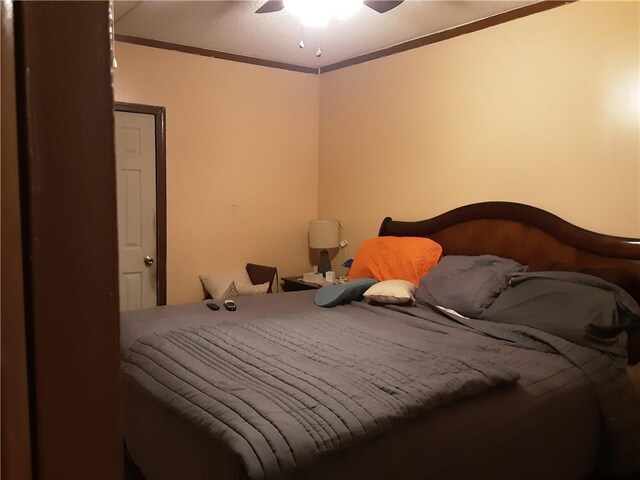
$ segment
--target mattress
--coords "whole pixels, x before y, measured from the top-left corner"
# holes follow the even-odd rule
[[[505,365],[519,377],[516,384],[488,389],[431,410],[420,412],[407,421],[355,443],[349,448],[332,450],[293,471],[284,470],[281,475],[309,478],[580,478],[596,469],[601,453],[602,414],[592,381],[576,363],[539,341],[523,341],[516,347],[511,339],[489,331],[479,332],[432,312],[413,309],[396,310],[354,303],[332,309],[335,315],[353,316],[379,329],[395,329],[400,322],[405,329],[444,331],[452,349],[458,339],[477,334],[496,363]],[[123,413],[125,442],[132,457],[148,480],[174,479],[247,478],[247,463],[222,440],[167,402],[159,401],[159,394],[134,375],[124,374]],[[158,308],[122,314],[121,345],[125,356],[141,339],[168,334],[180,329],[190,330],[232,323],[240,324],[266,318],[297,318],[321,310],[313,304],[313,291],[238,298],[236,312],[212,312],[201,303]]]

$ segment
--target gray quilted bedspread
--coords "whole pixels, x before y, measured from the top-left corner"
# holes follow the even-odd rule
[[[453,344],[446,327],[431,327],[406,315],[407,321],[380,322],[377,314],[362,308],[352,307],[353,312],[317,310],[301,315],[287,315],[161,332],[140,338],[124,353],[123,370],[148,390],[165,406],[177,412],[202,431],[219,439],[240,458],[250,478],[287,478],[324,454],[342,449],[392,428],[402,422],[459,398],[474,395],[487,389],[516,382],[518,374],[494,363],[497,345],[477,340],[477,335],[460,336]]]

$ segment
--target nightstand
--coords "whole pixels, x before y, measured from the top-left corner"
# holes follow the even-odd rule
[[[282,277],[282,287],[284,292],[300,291],[305,290],[312,290],[321,288],[321,286],[317,284],[305,282],[298,277]]]

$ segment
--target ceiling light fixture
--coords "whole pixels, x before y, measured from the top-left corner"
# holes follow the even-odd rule
[[[284,0],[284,9],[299,19],[304,26],[315,28],[322,28],[327,26],[332,18],[336,18],[340,20],[344,20],[356,14],[363,4],[363,0]]]

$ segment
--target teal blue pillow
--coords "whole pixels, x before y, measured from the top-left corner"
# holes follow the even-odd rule
[[[317,291],[315,298],[316,305],[323,307],[332,307],[342,303],[353,300],[357,300],[363,295],[365,291],[378,281],[371,278],[363,278],[350,281],[346,283],[336,285],[324,286]]]

